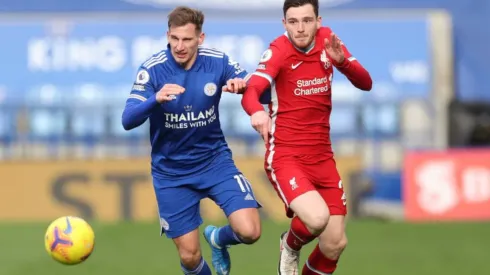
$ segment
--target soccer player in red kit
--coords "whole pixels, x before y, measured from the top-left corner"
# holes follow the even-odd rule
[[[339,257],[347,243],[345,231],[346,199],[331,147],[329,118],[332,110],[331,89],[334,67],[348,78],[353,85],[359,89],[369,91],[373,87],[370,75],[351,54],[329,27],[322,27],[321,18],[318,14],[318,0],[285,0],[283,8],[284,16],[283,22],[286,32],[271,43],[262,56],[256,71],[250,80],[242,100],[242,106],[251,117],[252,126],[260,133],[266,144],[265,169],[270,181],[285,204],[288,217],[292,218],[290,230],[281,235],[281,248],[278,275],[299,275],[299,256],[301,247],[318,237],[318,244],[303,267],[302,274],[330,274],[335,271]],[[271,85],[270,115],[265,111],[259,100],[262,94]]]

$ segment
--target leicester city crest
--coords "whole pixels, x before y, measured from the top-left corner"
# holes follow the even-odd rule
[[[216,93],[217,89],[217,85],[215,83],[209,82],[211,83],[207,83],[204,87],[204,93],[208,96],[212,96]]]

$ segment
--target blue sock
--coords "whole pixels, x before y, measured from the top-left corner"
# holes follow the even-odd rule
[[[226,226],[219,228],[217,234],[216,244],[219,246],[223,247],[229,245],[234,245],[242,243],[242,242],[238,236],[232,229],[230,225],[226,225]]]
[[[212,275],[211,270],[208,265],[206,261],[201,257],[201,260],[197,267],[193,270],[188,270],[186,267],[185,268],[181,262],[181,268],[183,271],[185,275]]]

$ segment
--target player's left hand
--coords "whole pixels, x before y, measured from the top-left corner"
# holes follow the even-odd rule
[[[239,78],[235,78],[227,81],[227,83],[224,87],[223,85],[222,91],[226,92],[235,93],[235,94],[240,93],[240,94],[245,92],[246,86],[246,81],[243,79]]]
[[[340,64],[344,62],[345,56],[342,46],[342,41],[338,38],[336,34],[332,33],[331,32],[330,38],[326,38],[324,39],[324,43],[325,49],[327,53],[333,60],[336,64]]]

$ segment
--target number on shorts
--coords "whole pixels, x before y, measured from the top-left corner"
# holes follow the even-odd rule
[[[239,174],[234,176],[234,180],[235,178],[242,192],[246,193],[247,192],[251,192],[252,190],[250,182],[246,179],[246,177],[241,174]]]

